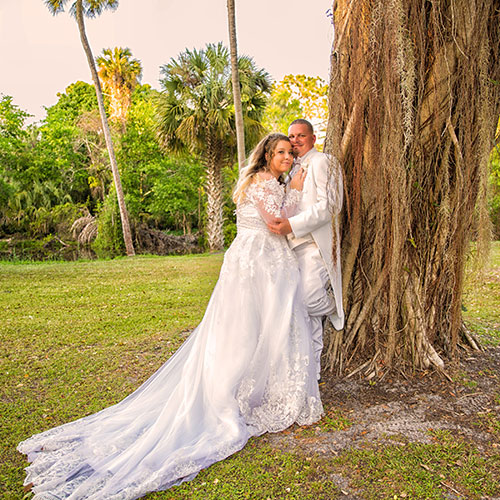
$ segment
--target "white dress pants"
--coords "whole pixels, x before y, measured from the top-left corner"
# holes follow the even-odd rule
[[[321,354],[323,347],[323,318],[332,314],[336,308],[333,299],[327,294],[326,289],[329,284],[329,278],[327,270],[318,248],[315,242],[312,241],[301,244],[293,249],[298,259],[301,277],[301,283],[303,295],[312,326],[312,341],[316,364],[318,381],[320,377],[321,367]]]

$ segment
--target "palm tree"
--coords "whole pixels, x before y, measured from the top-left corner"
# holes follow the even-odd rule
[[[241,99],[240,84],[238,68],[237,44],[235,6],[234,0],[227,0],[228,21],[231,62],[232,85],[234,106],[235,110],[235,119],[238,159],[238,164],[240,169],[244,166],[245,158],[245,146],[244,127],[242,106]]]
[[[97,58],[96,62],[99,68],[98,74],[103,84],[104,90],[109,94],[111,111],[109,119],[119,121],[122,125],[125,123],[131,103],[131,96],[134,89],[139,82],[142,74],[142,69],[140,61],[136,59],[132,59],[132,55],[129,48],[116,47],[113,49],[103,49],[103,54]]]
[[[476,238],[479,251],[487,239],[485,231],[489,226],[486,204],[488,157],[492,147],[500,108],[500,11],[491,0],[456,0],[452,2],[422,2],[418,0],[335,0],[333,9],[335,29],[330,86],[330,117],[327,148],[343,163],[346,198],[342,247],[344,302],[347,306],[345,331],[333,335],[329,351],[330,366],[338,371],[349,370],[375,377],[390,366],[409,371],[433,366],[442,370],[445,360],[454,357],[458,345],[468,344],[477,347],[462,323],[461,306],[465,259],[471,238]]]
[[[207,217],[207,233],[209,248],[213,250],[223,249],[223,192],[222,167],[231,160],[235,144],[234,108],[232,98],[228,50],[220,44],[208,44],[204,50],[187,50],[162,67],[163,79],[161,83],[164,90],[160,96],[159,109],[159,134],[165,147],[175,150],[187,149],[203,158],[206,171]],[[245,104],[243,112],[249,142],[254,142],[264,133],[260,121],[271,86],[269,76],[264,70],[258,69],[249,57],[240,57],[238,63],[241,81],[241,90]]]
[[[84,17],[94,17],[100,15],[102,11],[108,9],[113,10],[118,7],[118,0],[76,0],[71,7],[71,12],[76,18],[81,40],[88,62],[92,77],[95,87],[102,124],[104,134],[109,155],[121,218],[123,235],[127,255],[131,256],[135,255],[131,234],[129,221],[127,212],[119,173],[108,123],[104,106],[103,96],[94,58],[85,31]],[[43,0],[53,15],[56,15],[64,10],[64,6],[68,3],[68,0]]]

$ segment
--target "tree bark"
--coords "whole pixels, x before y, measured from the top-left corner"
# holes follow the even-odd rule
[[[485,203],[488,174],[488,162],[500,110],[500,13],[490,0],[457,0],[430,2],[414,0],[336,0],[333,7],[336,36],[332,49],[329,120],[326,149],[340,159],[344,170],[345,200],[342,237],[343,290],[346,318],[345,331],[331,335],[327,363],[332,371],[361,371],[366,375],[373,375],[396,366],[404,372],[432,366],[442,370],[445,361],[456,354],[457,344],[463,333],[461,306],[465,259],[472,238],[476,239],[479,247],[488,240],[488,217]]]
[[[239,169],[243,168],[245,161],[245,149],[244,126],[241,97],[238,66],[237,43],[235,11],[235,5],[234,0],[227,0],[229,35],[231,62],[232,83],[233,95],[233,99],[235,110],[235,122],[237,143],[238,161]]]
[[[102,91],[92,51],[86,35],[83,15],[82,0],[77,0],[76,5],[76,17],[82,43],[89,65],[96,92],[103,130],[109,155],[112,172],[119,206],[123,235],[127,256],[134,256],[135,252],[132,240],[128,214],[125,203],[120,177],[109,127],[104,106]]]
[[[206,230],[207,234],[208,244],[210,251],[219,251],[223,250],[224,244],[223,219],[223,191],[222,168],[223,160],[222,156],[223,148],[220,139],[216,138],[215,134],[207,133],[207,147],[205,157],[206,181],[205,185],[207,197],[207,225]]]

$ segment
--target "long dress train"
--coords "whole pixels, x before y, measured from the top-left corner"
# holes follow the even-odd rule
[[[132,500],[152,491],[163,490],[192,478],[201,470],[243,448],[249,438],[267,432],[279,432],[295,422],[304,425],[317,421],[323,415],[309,335],[310,329],[307,314],[299,290],[299,272],[296,260],[285,239],[269,232],[263,219],[295,204],[294,195],[285,198],[284,189],[274,178],[251,183],[242,202],[237,207],[237,236],[225,255],[219,278],[201,323],[172,357],[138,389],[119,403],[97,413],[35,435],[19,444],[18,450],[27,455],[31,464],[27,469],[25,484],[33,483],[36,500],[63,499]]]

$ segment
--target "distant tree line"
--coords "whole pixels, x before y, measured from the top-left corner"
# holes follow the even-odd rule
[[[135,245],[138,251],[154,252],[150,245],[142,249],[140,235],[146,231],[178,236],[190,235],[198,248],[217,250],[230,243],[235,233],[234,207],[230,196],[237,174],[235,121],[232,98],[229,51],[220,44],[210,44],[200,50],[187,50],[163,66],[160,91],[140,82],[142,67],[128,48],[105,49],[96,60]],[[0,255],[4,258],[28,256],[51,257],[65,251],[75,254],[75,247],[90,249],[99,256],[122,255],[125,251],[119,211],[94,85],[80,81],[72,84],[59,94],[57,103],[47,109],[45,118],[39,123],[27,125],[30,115],[15,104],[12,96],[1,96],[0,104]],[[248,57],[242,55],[238,61],[247,151],[269,130],[285,131],[290,120],[302,115],[311,98],[311,81],[318,87],[317,99],[326,93],[326,84],[319,77],[290,76],[273,85],[268,74]],[[291,85],[301,89],[302,95],[292,95]]]

